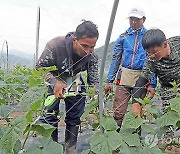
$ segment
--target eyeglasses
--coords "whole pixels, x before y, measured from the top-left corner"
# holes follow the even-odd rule
[[[161,52],[165,50],[166,49],[161,49],[163,50],[146,50],[148,55],[151,56],[155,56]]]

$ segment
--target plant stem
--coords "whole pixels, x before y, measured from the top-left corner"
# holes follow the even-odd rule
[[[30,128],[25,139],[22,146],[22,149],[24,149],[25,144],[29,136],[30,132],[31,129]],[[30,127],[31,127],[31,126],[30,125]]]

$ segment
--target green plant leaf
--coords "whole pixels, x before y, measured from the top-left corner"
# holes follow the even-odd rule
[[[174,87],[172,89],[177,96],[177,90],[180,85],[180,84],[178,84],[174,81],[169,83]],[[171,89],[170,88],[170,90],[171,90]]]
[[[33,130],[31,131],[36,131],[43,135],[43,136],[47,137],[51,135],[52,133],[52,132],[57,128],[45,123],[39,123],[41,122],[37,123],[33,125],[32,125],[31,129],[29,126],[29,129]]]
[[[37,76],[33,76],[33,75],[29,77],[29,88],[36,86],[37,86],[43,83],[43,82],[42,78],[41,78]]]
[[[21,141],[18,139],[16,142],[16,143],[13,150],[14,152],[14,154],[18,154],[18,153],[21,149]]]
[[[0,105],[8,103],[7,102],[5,98],[1,98],[0,101]]]
[[[112,130],[110,131],[117,130],[119,128],[116,122],[113,117],[109,116],[103,116],[101,120],[100,121],[101,126],[102,125],[105,130]]]
[[[143,150],[141,150],[140,154],[162,154],[161,150],[156,146],[151,148],[147,147],[143,148]]]
[[[108,154],[112,153],[112,151],[117,149],[121,144],[122,142],[122,138],[119,133],[118,133],[115,131],[107,131],[106,133],[102,133],[98,132],[93,135],[91,139],[90,146],[91,146],[91,150],[95,153],[102,154]]]
[[[120,148],[120,152],[123,154],[132,154],[132,153],[129,146],[124,142],[123,142]],[[133,152],[133,154],[134,154],[134,153]]]
[[[94,87],[88,87],[88,91],[85,93],[82,94],[88,96],[90,97],[93,98],[95,97],[96,88]]]
[[[176,124],[177,128],[180,128],[180,122],[179,120]]]
[[[63,154],[63,146],[60,144],[55,142],[50,138],[52,137],[44,137],[39,140],[40,144],[40,146],[34,145],[30,146],[26,152],[24,153],[27,154]]]
[[[28,90],[25,94],[21,97],[20,102],[22,109],[26,111],[29,110],[31,105],[38,100],[44,97],[45,92],[47,92],[47,87],[45,86],[39,86],[41,87],[36,86],[38,87],[33,87],[29,89]]]
[[[147,97],[143,98],[145,99],[137,98],[134,99],[139,102],[143,107],[148,104],[152,104],[152,101]]]
[[[15,147],[16,142],[21,136],[25,127],[25,118],[23,116],[15,118],[12,122],[10,122],[9,126],[5,131],[2,138],[1,139],[1,143],[0,141],[1,148],[5,150],[6,152],[13,153],[14,145]]]
[[[177,112],[176,112],[171,111],[167,113],[163,115],[163,116],[156,120],[156,122],[159,127],[163,127],[166,126],[171,125],[175,126],[178,121],[179,121],[180,117]]]
[[[41,148],[36,145],[32,144],[34,145],[32,145],[28,148],[26,152],[23,153],[25,154],[43,154]]]
[[[31,123],[33,121],[33,117],[34,113],[38,110],[38,107],[39,109],[43,100],[41,99],[37,100],[34,104],[31,105],[30,109],[27,113],[26,115],[27,123]]]
[[[178,113],[180,113],[180,97],[175,97],[177,98],[174,98],[170,100],[170,104],[171,110],[173,110],[177,112]]]
[[[2,149],[0,147],[0,154],[11,154],[9,153],[8,153]]]
[[[161,138],[167,131],[167,127],[160,127],[156,129],[156,133],[158,138]]]
[[[148,107],[146,109],[147,112],[153,114],[158,115],[158,111],[152,108]]]
[[[116,150],[121,144],[122,142],[122,138],[120,134],[115,131],[107,131],[106,133],[108,137],[109,146],[110,146],[112,150]]]
[[[123,135],[124,134],[131,133],[132,134],[137,130],[133,128],[123,128],[125,127],[121,128],[119,133]]]
[[[141,147],[132,147],[128,146],[125,142],[123,142],[120,147],[119,150],[120,148],[120,154],[139,154],[141,150]]]
[[[85,150],[80,153],[83,154],[94,154],[93,151],[92,153],[90,149],[87,150]]]
[[[94,130],[97,130],[99,128],[100,124],[98,123],[94,123],[91,125]]]
[[[140,145],[140,141],[139,136],[138,134],[124,133],[122,136],[123,140],[130,146],[139,146]]]
[[[86,108],[85,111],[81,117],[81,121],[82,121],[88,116],[90,112],[98,106],[98,99],[93,99],[90,103]]]
[[[0,115],[3,119],[7,118],[12,111],[12,108],[10,106],[6,105],[1,105],[0,108]]]
[[[135,114],[131,112],[127,112],[129,113],[126,113],[123,121],[123,127],[128,128],[135,128],[136,129],[143,124],[143,120],[135,115]]]
[[[6,126],[0,125],[0,140],[2,138],[5,131],[8,127]]]
[[[37,74],[37,76],[38,76],[42,74],[44,74],[48,72],[57,70],[57,67],[55,66],[52,66],[48,67],[42,67],[37,70],[39,71],[35,70],[34,68],[34,71],[38,71],[37,72],[33,74]]]
[[[141,128],[148,133],[150,133],[155,134],[156,132],[153,128],[146,124],[143,124],[142,123]]]

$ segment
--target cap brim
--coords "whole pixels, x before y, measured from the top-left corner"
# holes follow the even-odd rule
[[[128,18],[131,17],[135,17],[140,19],[144,17],[144,16],[134,13],[130,13],[132,14],[129,14]]]

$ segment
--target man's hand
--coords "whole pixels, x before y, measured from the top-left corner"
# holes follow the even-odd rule
[[[154,96],[156,91],[154,90],[156,89],[149,86],[147,89],[147,90],[146,96],[150,95],[148,96],[152,99]]]
[[[104,90],[105,88],[105,94],[107,94],[107,93],[112,91],[113,89],[113,83],[106,83]]]
[[[138,103],[133,103],[132,106],[131,111],[137,115],[139,117],[141,117],[141,110],[142,108],[140,104]]]
[[[53,89],[55,97],[58,98],[63,98],[64,90],[67,86],[66,85],[66,84],[61,81],[60,81],[56,82],[56,83],[54,87],[54,91]]]

